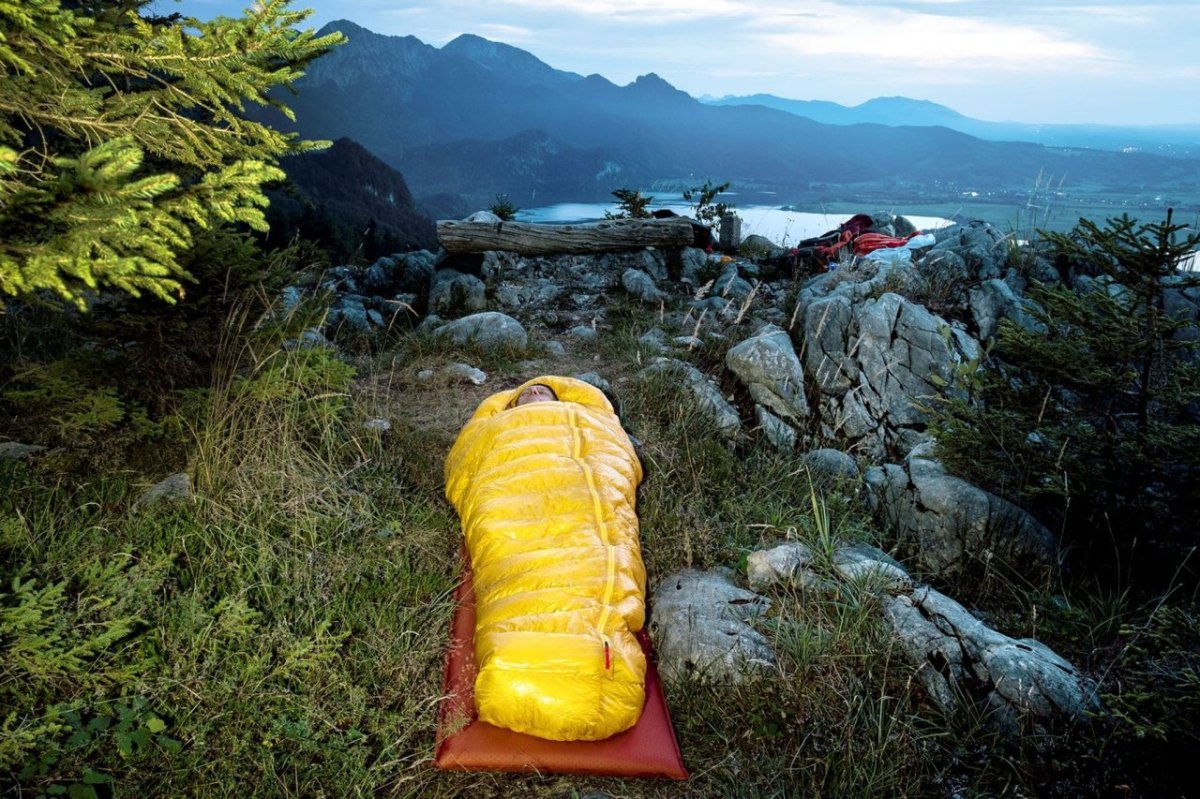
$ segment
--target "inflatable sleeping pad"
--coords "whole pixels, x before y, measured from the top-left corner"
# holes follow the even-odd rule
[[[634,492],[642,476],[640,463],[607,398],[596,387],[570,378],[543,376],[485,399],[462,430],[446,461],[446,495],[459,513],[473,572],[477,614],[474,641],[476,665],[475,699],[480,721],[555,741],[598,741],[634,726],[645,700],[646,658],[634,634],[643,627],[645,611],[645,573],[640,551]],[[559,400],[513,405],[521,390],[537,382],[553,388]]]

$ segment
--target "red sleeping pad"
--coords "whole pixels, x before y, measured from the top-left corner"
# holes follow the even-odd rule
[[[494,726],[475,718],[473,688],[476,674],[473,647],[475,624],[475,604],[471,572],[468,566],[456,594],[456,607],[445,673],[445,698],[440,710],[435,764],[442,769],[472,771],[552,772],[598,775],[688,779],[669,717],[661,684],[651,656],[651,643],[644,630],[636,635],[647,657],[646,698],[641,718],[632,728],[601,741],[552,741]]]

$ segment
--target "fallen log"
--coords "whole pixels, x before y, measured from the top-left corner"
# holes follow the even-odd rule
[[[439,242],[448,253],[476,253],[495,250],[513,252],[520,255],[573,254],[598,253],[655,246],[672,247],[690,246],[693,241],[693,225],[688,219],[678,217],[665,219],[621,219],[578,224],[554,225],[508,222],[479,222],[440,220],[436,225]]]

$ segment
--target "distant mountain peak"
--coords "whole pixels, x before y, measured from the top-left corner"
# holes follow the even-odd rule
[[[519,81],[550,86],[581,80],[581,76],[553,68],[529,52],[505,43],[493,41],[474,34],[466,33],[455,38],[441,48],[442,53],[467,59],[494,72],[501,72]]]
[[[682,100],[695,101],[687,93],[678,89],[655,73],[651,72],[637,78],[625,88],[637,96],[652,98],[659,100]]]
[[[644,87],[665,87],[673,90],[674,88],[671,84],[653,72],[649,72],[636,78],[632,85]]]
[[[329,22],[325,25],[317,32],[317,36],[322,36],[334,32],[340,32],[349,36],[354,35],[365,34],[371,36],[379,36],[381,35],[362,27],[356,23],[345,19],[340,19]]]
[[[423,73],[438,54],[437,49],[412,36],[391,36],[375,33],[345,19],[330,22],[320,29],[320,35],[336,31],[345,34],[349,42],[313,62],[307,67],[306,82],[312,85],[330,83],[345,87],[354,85],[361,80],[373,80],[385,75],[394,82],[413,78]]]

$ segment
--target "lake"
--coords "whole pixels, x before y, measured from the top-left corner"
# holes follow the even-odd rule
[[[737,205],[732,209],[742,218],[742,236],[760,235],[781,246],[791,246],[804,239],[811,238],[835,229],[853,214],[819,213],[784,210],[777,206],[757,205]],[[603,220],[606,212],[616,213],[616,203],[561,203],[553,205],[519,210],[515,217],[516,221],[533,223],[564,224]],[[668,209],[683,215],[691,214],[691,206],[678,197],[665,196],[655,192],[655,202],[649,206],[649,210]],[[949,220],[937,217],[905,215],[918,229],[928,231],[951,224]]]

